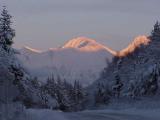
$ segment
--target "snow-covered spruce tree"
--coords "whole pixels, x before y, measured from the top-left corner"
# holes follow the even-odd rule
[[[14,112],[23,112],[23,106],[18,103],[16,102],[14,102],[15,97],[18,96],[19,96],[20,92],[17,86],[14,82],[15,80],[17,81],[14,74],[10,71],[11,66],[14,64],[16,64],[14,60],[15,60],[13,54],[9,53],[2,48],[0,48],[0,82],[1,80],[0,89],[0,113],[4,113],[0,116],[3,118],[0,118],[1,119],[10,119],[15,116]],[[22,106],[20,109],[16,107],[18,106]]]
[[[158,20],[154,26],[154,28],[151,33],[151,39],[154,40],[160,39],[160,22],[159,24]]]
[[[14,66],[18,65],[15,57],[13,49],[11,48],[12,42],[8,42],[11,41],[15,35],[16,34],[12,32],[15,31],[10,27],[11,23],[10,19],[11,17],[8,13],[5,7],[4,7],[0,17],[0,79],[1,83],[0,86],[0,113],[4,113],[0,115],[0,119],[7,119],[5,120],[11,119],[15,116],[14,112],[17,111],[17,105],[19,105],[18,103],[14,103],[13,101],[16,95],[17,96],[19,93],[19,91],[16,85],[13,84],[15,79],[16,79],[15,76],[10,70],[11,67]],[[18,109],[21,110],[23,110],[23,106],[22,109]]]
[[[0,19],[0,43],[5,50],[8,51],[10,46],[13,44],[13,39],[15,36],[15,30],[11,28],[12,23],[11,19],[12,17],[8,12],[5,6],[3,6],[3,8]]]
[[[57,80],[56,83],[57,81],[55,92],[55,97],[56,97],[59,104],[59,109],[65,111],[70,111],[70,108],[71,102],[68,95],[66,87],[63,80],[62,80],[59,76]]]
[[[143,96],[148,96],[155,95],[157,92],[159,87],[158,84],[158,80],[159,76],[158,67],[155,65],[148,74],[144,76],[145,75],[141,75],[140,80],[138,81],[130,81],[130,85],[129,83],[130,86],[128,88],[128,96],[133,97],[131,98],[135,98]]]
[[[159,72],[158,67],[156,64],[155,66],[152,70],[152,71],[148,76],[145,81],[142,87],[143,89],[143,94],[146,95],[155,95],[157,92],[159,86],[158,85],[158,80],[159,74],[158,70]]]
[[[47,87],[45,87],[48,93],[49,94],[54,98],[55,98],[58,103],[58,104],[57,108],[63,111],[70,111],[70,109],[71,103],[69,98],[68,93],[69,90],[67,90],[65,84],[66,86],[66,81],[64,84],[64,80],[63,82],[60,77],[57,77],[56,81],[55,79],[53,76],[47,80],[47,84],[45,86]]]
[[[95,105],[97,106],[101,105],[108,104],[110,99],[111,93],[107,88],[106,86],[103,85],[105,84],[99,83],[98,82],[97,86],[94,97],[95,98],[94,102],[95,100]]]
[[[84,89],[80,83],[80,82],[75,80],[73,87],[72,93],[69,95],[73,98],[70,100],[72,100],[74,104],[73,105],[73,110],[75,111],[82,110],[86,107],[84,105],[87,100],[87,94]]]
[[[56,85],[54,78],[54,76],[51,76],[53,77],[49,77],[47,80],[47,84],[46,82],[45,88],[51,96],[55,97]]]
[[[60,99],[58,94],[57,96],[58,91],[57,88],[58,90],[57,84],[53,75],[47,79],[47,83],[43,86],[43,90],[42,91],[46,91],[48,95],[49,94],[53,99],[57,100],[56,101],[54,101],[58,103],[53,107],[50,108],[53,109],[59,109],[59,99]],[[44,93],[46,92],[42,92]]]
[[[120,97],[121,89],[122,91],[123,84],[121,80],[119,75],[117,73],[115,76],[115,83],[112,87],[113,95],[118,98]]]

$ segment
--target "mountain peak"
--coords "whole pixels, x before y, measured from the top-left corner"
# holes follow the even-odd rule
[[[75,38],[71,40],[70,40],[62,47],[65,48],[80,48],[84,47],[88,45],[92,45],[91,44],[93,45],[94,44],[95,46],[96,42],[97,41],[84,37],[78,37],[76,38]]]
[[[105,50],[109,52],[113,55],[116,55],[116,52],[105,46],[97,42],[95,42],[97,41],[86,37],[77,37],[77,38],[70,40],[61,48],[73,48],[78,49],[78,50],[87,52],[94,51]]]

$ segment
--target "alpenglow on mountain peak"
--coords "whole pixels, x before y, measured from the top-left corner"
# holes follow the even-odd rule
[[[95,42],[97,41],[86,37],[77,37],[77,38],[70,40],[61,48],[72,48],[77,49],[81,51],[87,51],[85,52],[89,51],[93,51],[106,50],[111,53],[111,54],[116,55],[116,52],[105,46],[97,42]]]
[[[71,40],[70,40],[61,48],[75,48],[82,49],[80,48],[90,47],[88,46],[92,47],[90,46],[95,47],[99,46],[100,47],[99,45],[95,40],[84,37],[78,37],[76,38],[75,38]]]

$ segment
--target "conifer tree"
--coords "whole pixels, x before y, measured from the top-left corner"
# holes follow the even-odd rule
[[[3,6],[3,9],[1,13],[0,22],[0,44],[5,50],[9,50],[9,48],[13,43],[13,39],[15,36],[15,30],[11,28],[12,22],[11,20],[12,16],[8,13],[8,9],[7,11],[6,6]]]
[[[74,97],[72,97],[74,104],[74,106],[75,110],[79,110],[83,109],[84,105],[83,107],[83,103],[86,101],[86,97],[87,95],[79,81],[75,81],[74,83],[73,90],[73,95],[72,96]]]
[[[147,80],[146,80],[144,85],[143,86],[144,90],[145,88],[145,93],[144,94],[148,95],[152,95],[156,94],[156,93],[158,89],[158,74],[157,73],[158,67],[156,66],[153,70],[151,74],[149,75]]]
[[[119,75],[117,74],[115,77],[116,81],[112,88],[114,93],[114,96],[118,98],[119,98],[121,90],[123,86],[123,83],[122,83]]]
[[[151,39],[153,40],[160,39],[160,22],[159,24],[158,20],[154,26],[154,28],[151,33]]]
[[[108,90],[106,85],[106,88],[103,84],[99,83],[97,85],[97,89],[95,93],[95,104],[98,105],[103,104],[107,104],[109,102],[110,96],[111,95],[109,90]]]

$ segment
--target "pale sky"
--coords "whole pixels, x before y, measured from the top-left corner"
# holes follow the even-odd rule
[[[24,46],[29,46],[33,48],[45,50],[51,48],[62,46],[64,43],[73,38],[82,36],[94,39],[99,42],[112,48],[116,50],[122,49],[138,35],[148,35],[151,31],[154,24],[156,20],[160,20],[160,0],[0,0],[0,9],[4,5],[6,5],[10,13],[13,17],[13,27],[16,29],[15,47],[20,48]]]

